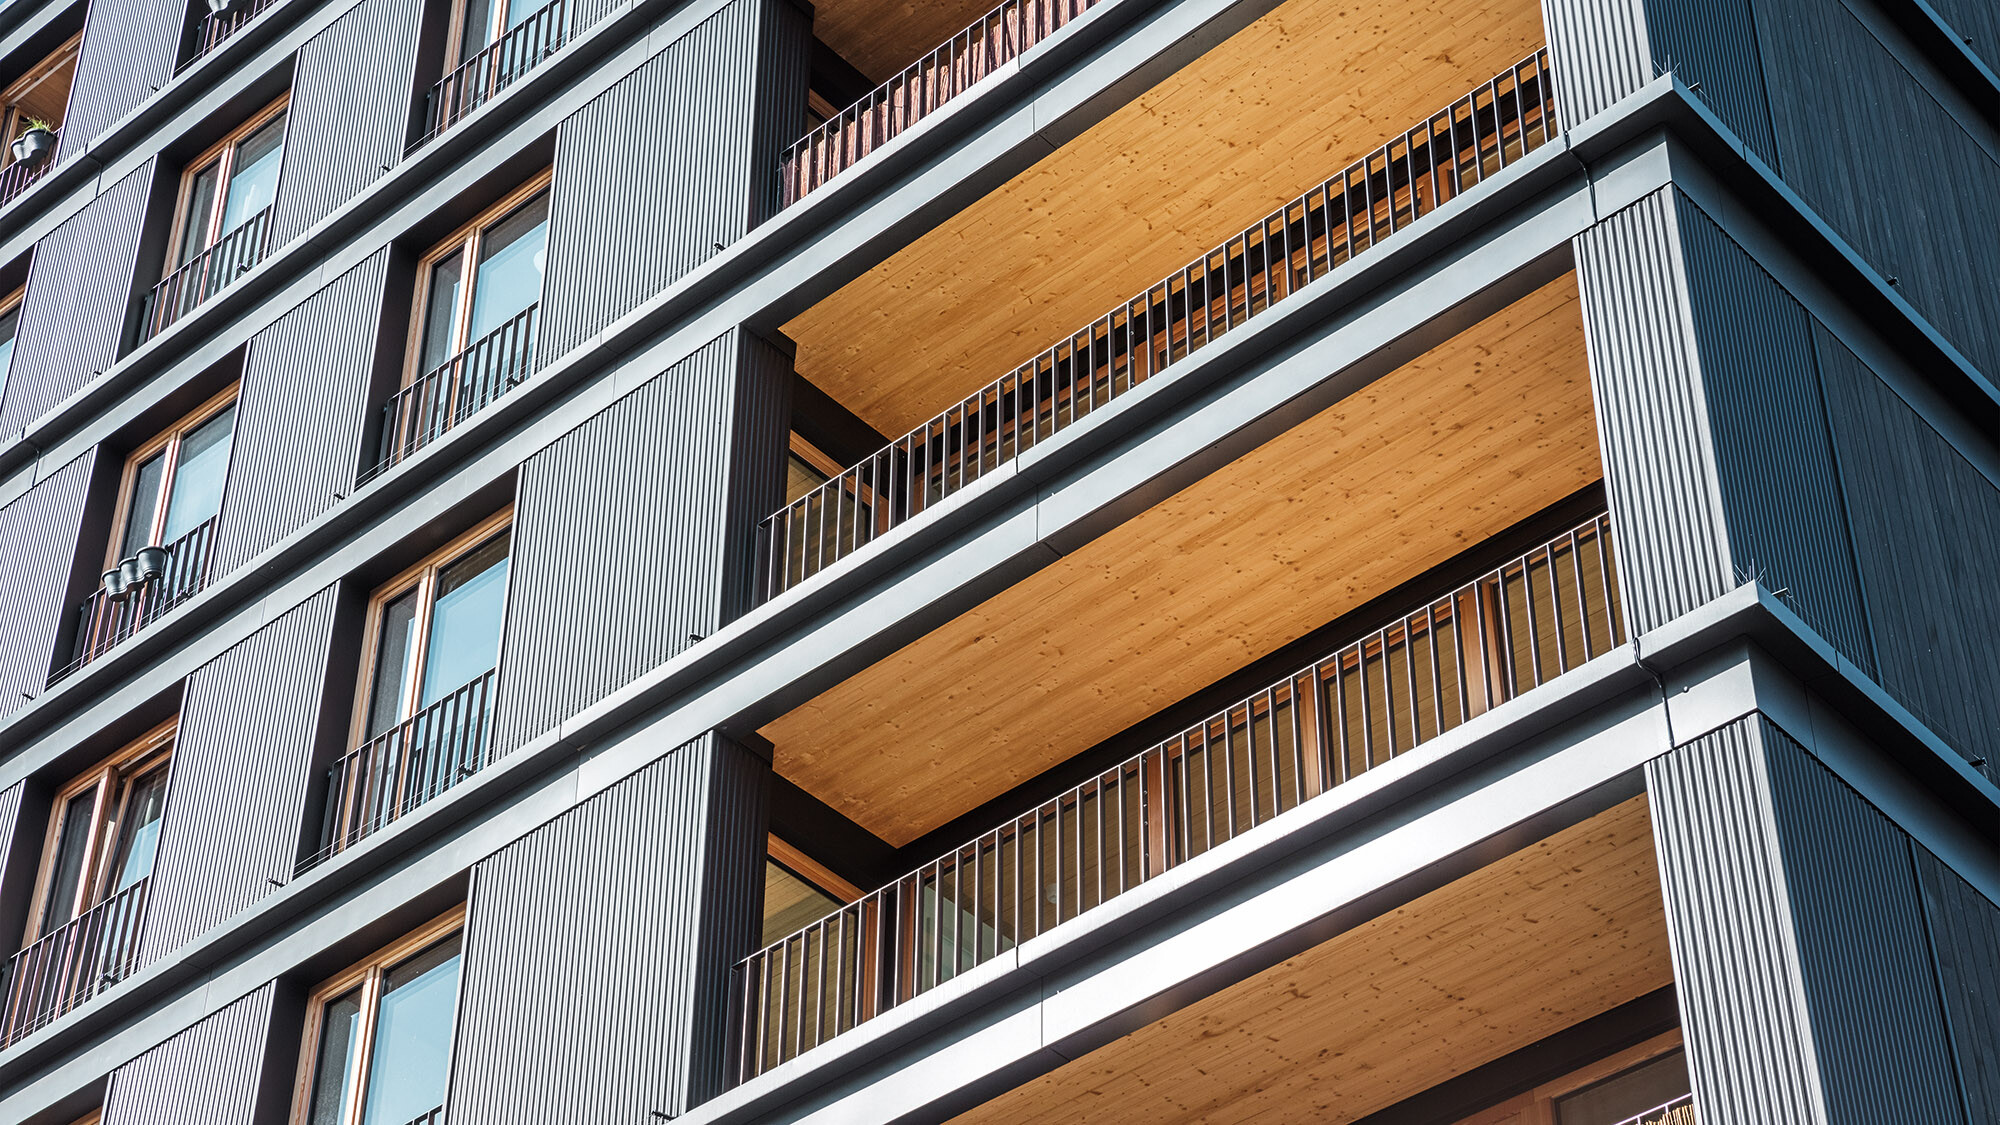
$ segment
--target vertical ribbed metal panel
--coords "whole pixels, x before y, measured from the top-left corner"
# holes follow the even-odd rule
[[[1974,1125],[2000,1125],[2000,909],[1927,851],[1916,847],[1917,870],[1926,905],[1941,988],[1949,1018],[1954,1050]]]
[[[275,201],[270,237],[274,248],[290,241],[350,199],[400,161],[407,137],[414,85],[414,53],[423,6],[422,0],[363,0],[300,48],[293,86],[283,176]]]
[[[559,128],[539,353],[541,364],[564,354],[742,236],[772,205],[780,140],[777,125],[795,118],[802,102],[809,34],[805,17],[787,0],[734,0],[564,121]]]
[[[713,733],[686,744],[475,866],[447,1121],[457,1125],[567,1125],[583,1121],[644,1122],[679,1113],[719,1091],[724,1074],[729,970],[755,940],[766,819],[767,763]]]
[[[371,434],[368,394],[380,333],[389,250],[385,248],[340,276],[252,338],[246,355],[226,505],[227,516],[218,525],[215,571],[219,576],[246,562],[335,505],[353,483],[364,443]]]
[[[1990,0],[1929,0],[1930,5],[1946,22],[1961,40],[1991,68],[2000,73],[2000,5]]]
[[[1759,0],[1759,40],[1770,69],[1769,87],[1778,148],[1786,180],[1881,273],[1895,278],[1899,292],[1990,374],[2000,371],[2000,303],[1991,296],[2000,285],[2000,238],[1994,237],[1994,200],[2000,199],[2000,166],[1842,3],[1831,0]],[[1828,76],[1867,97],[1839,97],[1837,111],[1829,110]]]
[[[1648,763],[1647,778],[1690,1061],[1704,1122],[1710,1125],[1892,1121],[1939,1125],[1962,1122],[1906,836],[1761,715],[1752,715]]]
[[[102,1125],[253,1125],[257,1121],[259,1088],[267,1042],[272,1032],[273,1001],[276,989],[275,982],[241,998],[115,1070],[110,1078]]]
[[[0,433],[16,433],[81,388],[116,360],[127,320],[145,205],[152,180],[152,162],[124,177],[38,243],[33,254],[14,355],[0,409]]]
[[[1644,85],[1653,77],[1643,0],[1544,0],[1543,10],[1556,76],[1559,118],[1567,128],[1583,122]]]
[[[644,384],[528,460],[520,471],[505,651],[495,706],[496,753],[507,753],[690,646],[690,635],[707,636],[748,608],[756,524],[781,503],[783,452],[789,407],[790,362],[752,334],[736,329]]]
[[[1575,125],[1602,111],[1665,72],[1673,71],[1688,85],[1700,84],[1699,96],[1756,151],[1769,160],[1773,152],[1770,118],[1749,0],[1545,0],[1544,12],[1558,84],[1558,115],[1565,125]]]
[[[323,704],[338,587],[329,587],[193,672],[188,678],[173,759],[172,787],[159,838],[140,963],[164,956],[262,898],[289,879],[297,862],[309,770]]]
[[[0,880],[4,880],[13,862],[12,847],[19,820],[24,789],[26,782],[22,781],[0,791]],[[13,888],[0,886],[0,901],[4,901]]]
[[[1823,328],[1816,330],[1816,342],[1854,532],[1853,537],[1883,686],[1969,757],[1983,757],[1985,776],[2000,782],[2000,660],[1991,625],[2000,617],[2000,491],[1847,348]]]
[[[12,711],[43,690],[55,661],[57,643],[68,636],[72,607],[66,601],[96,451],[77,458],[0,511],[0,649],[0,716]]]
[[[73,155],[172,79],[184,36],[190,6],[183,0],[91,0],[70,99],[60,135],[61,156]]]

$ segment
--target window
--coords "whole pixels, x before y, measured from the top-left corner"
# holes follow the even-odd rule
[[[55,798],[25,945],[53,933],[85,912],[143,881],[151,872],[167,791],[174,726],[171,722],[152,731],[64,787]]]
[[[233,434],[235,388],[231,388],[140,449],[127,461],[119,501],[119,516],[106,566],[112,566],[147,546],[171,546],[219,514],[226,479]]]
[[[547,187],[550,175],[544,172],[427,254],[419,270],[422,284],[407,367],[409,383],[438,370],[460,354],[510,325],[540,302],[549,209]],[[505,365],[525,356],[531,342],[531,323],[511,334],[504,332],[489,344],[507,350],[494,359]]]
[[[451,36],[453,48],[450,54],[453,68],[464,65],[542,8],[550,0],[463,0],[455,12]]]
[[[1673,1031],[1632,1048],[1605,1057],[1459,1121],[1456,1125],[1693,1125],[1689,1079],[1680,1031]]]
[[[8,148],[0,153],[0,165],[10,164],[15,160],[10,146],[36,122],[44,123],[53,130],[61,129],[74,77],[81,33],[0,93],[0,125]]]
[[[0,298],[0,394],[4,394],[15,346],[15,341],[18,329],[20,309],[25,289],[17,289],[4,298]]]
[[[294,1100],[293,1125],[404,1125],[430,1114],[444,1102],[462,947],[464,910],[460,907],[321,985],[310,998],[299,1081]]]
[[[437,702],[484,679],[497,667],[509,570],[510,512],[502,512],[378,591],[372,600],[364,667],[368,689],[362,696],[355,721],[357,745],[376,739]]]
[[[181,186],[175,234],[166,273],[176,272],[269,208],[274,199],[281,166],[286,124],[286,98],[282,98],[257,114],[189,165]]]
[[[843,905],[862,897],[857,889],[794,847],[773,836],[768,841],[761,947],[767,946],[825,917]]]

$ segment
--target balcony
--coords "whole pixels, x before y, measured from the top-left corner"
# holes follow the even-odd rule
[[[1548,52],[1541,49],[1381,147],[946,411],[764,520],[759,533],[760,592],[765,599],[781,594],[1157,376],[1329,272],[1352,261],[1555,137],[1556,129]]]
[[[1680,1098],[1637,1115],[1618,1125],[1697,1125],[1698,1119],[1691,1094]]]
[[[553,0],[508,29],[490,45],[446,74],[427,92],[418,122],[417,138],[409,147],[410,152],[427,144],[539,66],[583,30],[574,26],[574,16],[567,0]]]
[[[39,160],[25,162],[16,160],[0,170],[0,206],[3,206],[25,192],[50,171],[57,163],[56,157],[52,154]]]
[[[159,573],[123,586],[115,593],[103,586],[79,607],[76,640],[72,658],[50,677],[51,686],[84,667],[206,588],[212,579],[214,537],[218,517],[211,517],[163,548],[165,559]]]
[[[384,405],[378,461],[361,475],[358,483],[364,484],[409,457],[519,385],[532,373],[539,305],[535,303],[397,393]]]
[[[236,10],[219,14],[211,12],[202,16],[193,26],[185,59],[176,72],[185,72],[275,4],[279,0],[249,0],[238,6]]]
[[[1419,606],[1209,718],[747,958],[739,966],[738,1081],[744,1081],[952,979],[1542,684],[1625,642],[1605,515],[1597,517],[1432,602]]]
[[[21,950],[8,962],[4,987],[5,1007],[0,1013],[0,1047],[13,1044],[97,995],[100,991],[136,972],[149,883],[143,878]]]
[[[162,280],[147,295],[142,308],[141,340],[151,339],[212,298],[262,261],[268,249],[271,208],[266,207],[217,239],[215,243]]]

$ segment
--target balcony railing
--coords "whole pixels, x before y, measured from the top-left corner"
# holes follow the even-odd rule
[[[140,937],[146,906],[148,881],[142,879],[20,951],[8,962],[5,990],[5,1009],[0,1014],[0,1046],[14,1043],[92,998],[104,988],[136,972]]]
[[[253,0],[241,10],[223,15],[209,14],[203,16],[195,25],[187,58],[179,67],[180,72],[188,69],[272,6],[278,0]]]
[[[56,153],[51,153],[41,159],[29,162],[15,161],[0,170],[0,205],[4,205],[23,193],[52,169],[58,161]]]
[[[444,1107],[440,1106],[410,1120],[404,1125],[440,1125],[443,1120]]]
[[[490,670],[334,762],[328,771],[320,847],[298,865],[301,872],[356,844],[468,778],[488,764],[492,691],[497,670]]]
[[[1599,516],[1425,606],[1395,620],[1203,722],[754,954],[738,965],[738,1081],[747,1080],[1147,881],[1625,642],[1606,517]]]
[[[788,207],[935,112],[1040,42],[1048,38],[1095,6],[1101,0],[1009,0],[789,147],[780,160],[781,205]]]
[[[418,127],[419,134],[411,149],[423,146],[493,98],[550,57],[576,34],[567,0],[555,0],[522,20],[485,49],[444,76],[427,94]]]
[[[379,458],[359,479],[364,483],[410,456],[524,381],[532,371],[539,304],[532,305],[393,396],[384,406]]]
[[[1534,54],[1411,130],[1038,356],[769,517],[760,527],[760,595],[766,599],[782,593],[1120,397],[1457,196],[1553,138],[1557,131],[1547,50]]]
[[[167,561],[160,577],[131,588],[118,598],[101,588],[79,607],[78,629],[72,658],[51,677],[50,684],[69,676],[206,588],[212,578],[213,544],[218,517],[211,517],[165,547]]]
[[[263,259],[268,243],[271,209],[267,207],[222,236],[211,246],[168,276],[148,294],[143,311],[142,340],[157,335],[231,284]]]
[[[1689,1094],[1639,1114],[1627,1120],[1619,1125],[1697,1125],[1698,1120],[1693,1102],[1693,1096]]]

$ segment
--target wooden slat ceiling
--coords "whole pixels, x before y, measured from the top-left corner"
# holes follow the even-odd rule
[[[955,1119],[961,1125],[1091,1121],[1093,1125],[1353,1121],[1673,981],[1645,799],[1640,796],[1128,1035]]]
[[[1025,361],[1532,52],[1543,40],[1539,5],[1519,0],[1474,5],[1450,0],[1292,0],[785,326],[801,373],[890,437],[900,435]]]
[[[891,843],[902,846],[1601,477],[1574,277],[1565,276],[767,725],[779,772]]]
[[[876,84],[884,81],[936,48],[996,7],[997,0],[819,0],[814,5],[813,33]]]

